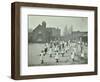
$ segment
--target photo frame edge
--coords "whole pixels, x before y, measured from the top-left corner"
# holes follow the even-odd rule
[[[81,6],[83,8],[78,9],[81,10],[84,8],[85,8],[85,10],[94,10],[95,14],[95,24],[94,22],[95,26],[95,30],[94,28],[95,32],[95,36],[94,34],[95,40],[95,44],[94,42],[95,46],[95,62],[94,60],[95,66],[95,71],[93,72],[87,72],[75,73],[71,73],[57,74],[53,74],[37,75],[32,75],[24,76],[20,76],[20,7],[22,6],[26,6],[28,3],[28,5],[31,4],[36,4],[35,7],[37,4],[41,5],[38,7],[43,6],[45,8],[41,2],[40,4],[38,3],[31,3],[19,2],[15,2],[11,4],[11,78],[17,80],[25,79],[29,79],[44,78],[50,78],[61,77],[76,76],[92,75],[97,75],[97,30],[98,32],[97,25],[97,7]],[[59,7],[57,6],[61,6],[61,5],[54,4],[53,5],[53,9],[55,6]],[[49,4],[49,7],[52,6],[52,4]],[[66,6],[66,5],[64,6],[62,5],[62,7],[67,7]],[[79,7],[77,6],[75,9],[76,9]],[[68,5],[69,7],[72,5]],[[46,3],[45,6],[47,6]],[[71,7],[72,9],[74,8],[72,7]],[[87,7],[89,9],[86,9]],[[67,9],[69,9],[68,7]],[[16,13],[17,11],[17,15]]]

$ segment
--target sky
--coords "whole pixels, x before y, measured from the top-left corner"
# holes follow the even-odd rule
[[[48,16],[34,15],[29,15],[28,18],[28,28],[30,31],[35,28],[40,24],[42,24],[42,21],[45,21],[46,23],[46,27],[51,27],[60,28],[61,30],[61,35],[64,31],[64,28],[67,26],[68,29],[72,27],[71,26],[73,27],[73,31],[81,31],[85,32],[88,31],[88,18],[86,17],[76,17],[62,16]]]

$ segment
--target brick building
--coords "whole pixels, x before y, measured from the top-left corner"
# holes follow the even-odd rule
[[[28,37],[29,41],[30,42],[37,43],[41,43],[50,42],[51,40],[55,40],[59,38],[61,35],[61,30],[59,28],[53,27],[46,27],[46,23],[47,22],[43,21],[41,26],[40,23],[29,35],[29,39]]]

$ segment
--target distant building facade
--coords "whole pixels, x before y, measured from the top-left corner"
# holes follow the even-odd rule
[[[72,40],[76,40],[77,41],[82,40],[84,42],[88,42],[88,33],[86,32],[74,31],[72,33],[62,37],[63,40],[65,41]]]
[[[64,30],[65,30],[64,33],[63,37],[62,35],[61,37],[61,29],[54,27],[48,27],[47,28],[46,23],[44,20],[41,25],[40,23],[34,30],[31,31],[33,32],[29,32],[28,35],[28,41],[32,43],[44,43],[56,40],[68,41],[69,40],[75,40],[79,41],[80,39],[84,42],[87,42],[88,40],[88,33],[87,32],[73,31],[73,27],[71,25],[71,27],[68,31],[67,26],[66,26]]]
[[[41,43],[50,42],[51,40],[55,40],[59,38],[61,36],[60,33],[61,35],[61,30],[59,28],[51,27],[46,27],[46,23],[47,22],[43,21],[41,26],[40,23],[31,33],[29,36],[29,40],[32,40],[29,42],[37,43]]]

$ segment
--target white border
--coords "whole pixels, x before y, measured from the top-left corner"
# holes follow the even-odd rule
[[[20,12],[21,10],[20,16],[21,14],[20,21],[21,19],[20,24],[21,24],[20,28],[21,26],[20,31],[21,35],[20,36],[20,44],[21,42],[20,47],[21,50],[20,55],[20,75],[34,75],[47,74],[62,73],[67,73],[82,72],[89,72],[94,71],[94,11],[77,10],[67,9],[57,9],[43,8],[39,8],[33,7],[35,8],[27,7],[21,7]],[[37,15],[48,15],[63,16],[71,16],[84,17],[88,17],[88,47],[89,45],[88,50],[88,64],[80,65],[69,65],[53,66],[38,66],[28,67],[28,57],[27,59],[28,55],[28,29],[27,25],[28,27],[28,23],[27,16],[28,14]]]

